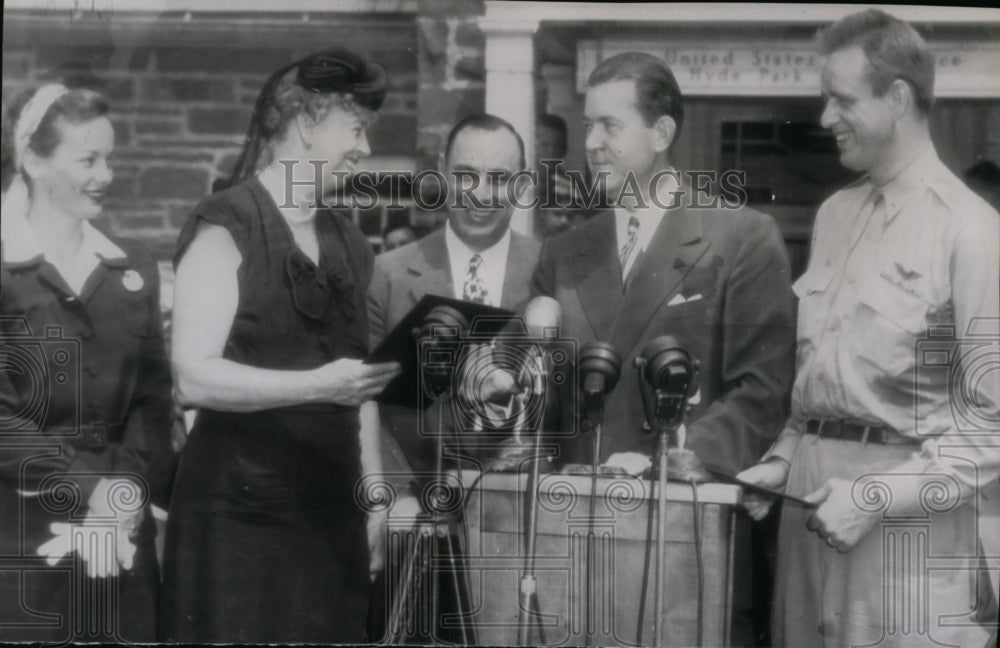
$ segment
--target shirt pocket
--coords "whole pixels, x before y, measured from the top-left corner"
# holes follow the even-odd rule
[[[810,267],[793,285],[792,289],[798,299],[797,340],[800,347],[805,343],[814,345],[818,339],[824,325],[829,305],[824,303],[833,277],[833,271],[829,266]]]
[[[858,294],[859,303],[857,307],[855,325],[851,334],[856,358],[859,362],[867,363],[892,376],[898,376],[912,371],[916,367],[917,340],[927,333],[927,314],[932,305],[918,283],[912,280],[906,281],[894,276],[891,270],[884,270],[861,288]]]

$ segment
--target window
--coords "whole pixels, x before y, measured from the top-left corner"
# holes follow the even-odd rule
[[[721,161],[723,169],[740,169],[746,172],[748,201],[750,205],[818,206],[826,197],[855,178],[856,174],[845,169],[839,164],[839,156],[833,136],[814,122],[722,121],[721,126]]]

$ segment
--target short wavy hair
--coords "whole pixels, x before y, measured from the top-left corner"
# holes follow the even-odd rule
[[[929,114],[934,102],[934,87],[935,71],[933,55],[923,38],[911,25],[880,10],[870,9],[849,15],[819,31],[816,38],[817,46],[820,53],[827,56],[836,51],[855,46],[861,47],[869,64],[868,78],[875,96],[883,96],[893,82],[899,78],[907,83],[913,92],[917,109],[924,115]]]

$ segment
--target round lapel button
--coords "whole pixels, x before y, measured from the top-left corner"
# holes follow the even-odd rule
[[[144,281],[139,273],[135,270],[129,269],[123,275],[122,280],[122,284],[125,289],[132,292],[136,292],[142,289],[144,285]]]

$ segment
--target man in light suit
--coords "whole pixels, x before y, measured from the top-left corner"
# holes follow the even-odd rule
[[[787,255],[778,228],[770,216],[736,205],[713,204],[709,196],[696,195],[670,163],[669,153],[683,123],[682,97],[672,71],[652,55],[630,52],[607,59],[589,77],[584,110],[587,160],[595,179],[606,183],[606,195],[613,208],[544,243],[532,285],[533,294],[556,298],[562,309],[561,337],[574,339],[579,347],[593,340],[612,344],[622,357],[621,380],[606,398],[601,462],[639,473],[648,464],[656,445],[655,435],[643,431],[644,414],[632,361],[656,336],[675,335],[693,358],[700,360],[699,397],[686,422],[686,445],[707,467],[733,474],[755,463],[781,429],[794,368],[794,314]],[[562,462],[590,464],[594,432],[579,421],[579,413],[563,407],[560,428],[580,431],[562,443]],[[751,643],[749,587],[736,584],[733,627],[734,646]],[[748,579],[750,570],[749,542],[742,525],[737,535],[735,579]],[[559,402],[570,405],[575,400],[564,394]]]
[[[614,208],[545,243],[532,285],[533,294],[555,297],[562,309],[562,336],[575,339],[579,346],[594,340],[610,342],[623,357],[622,377],[616,389],[607,397],[602,460],[621,452],[653,453],[654,436],[644,433],[639,387],[631,362],[654,337],[667,334],[677,336],[692,356],[700,360],[700,401],[688,416],[686,444],[707,466],[733,474],[755,462],[781,429],[793,373],[794,317],[787,256],[776,223],[765,214],[696,195],[670,163],[669,152],[683,122],[682,96],[670,68],[654,56],[630,52],[602,61],[589,78],[585,106],[586,152],[594,178],[606,180],[606,194]],[[590,463],[591,441],[586,431],[564,445],[565,460]]]
[[[526,237],[510,230],[514,189],[507,184],[516,173],[526,168],[523,140],[508,122],[489,114],[475,114],[462,120],[452,128],[440,162],[441,170],[449,184],[449,214],[445,227],[421,239],[378,257],[368,295],[369,339],[373,349],[424,295],[438,295],[479,302],[517,312],[522,312],[530,296],[530,278],[538,257],[538,244]],[[383,437],[383,446],[392,452],[393,440],[397,442],[404,458],[415,473],[433,469],[435,445],[433,437],[420,434],[417,411],[383,404],[380,408],[383,430],[389,433],[393,439]],[[429,429],[436,429],[436,406],[431,406],[423,416]],[[384,457],[387,469],[404,469],[397,455]],[[461,188],[471,189],[464,197]]]
[[[508,122],[489,114],[474,114],[452,127],[439,165],[447,181],[449,213],[445,227],[421,239],[377,257],[368,296],[368,313],[371,348],[377,346],[424,295],[438,295],[482,303],[521,313],[530,297],[530,278],[538,257],[538,243],[509,229],[513,208],[510,199],[516,187],[507,187],[515,174],[527,168],[522,138]],[[436,438],[424,431],[437,431],[439,403],[423,411],[382,403],[379,408],[381,421],[383,466],[388,480],[398,488],[412,476],[419,481],[433,475],[436,456]],[[440,620],[433,620],[429,634],[420,629],[404,638],[408,642],[465,642],[461,633],[441,627]],[[450,574],[436,575],[442,584],[440,612],[455,612],[463,607],[452,587]],[[418,503],[404,491],[393,512],[402,517],[417,514]],[[478,440],[464,433],[459,437],[466,446],[462,454],[469,457],[468,445]],[[445,426],[451,428],[451,408],[445,410]]]

